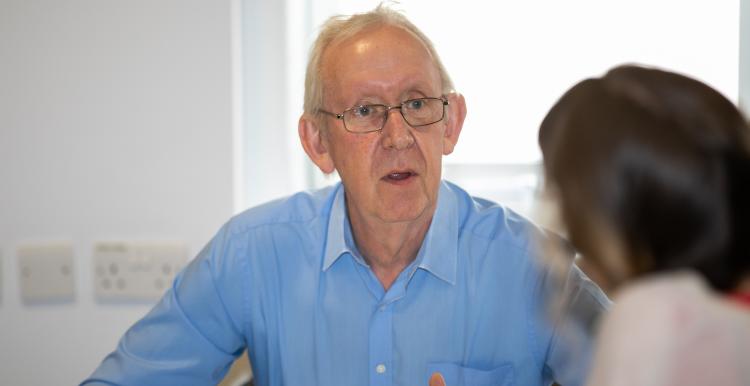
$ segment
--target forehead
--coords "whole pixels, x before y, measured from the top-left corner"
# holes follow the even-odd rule
[[[321,72],[324,88],[324,97],[329,104],[339,104],[356,103],[358,98],[377,98],[384,102],[395,102],[387,99],[397,99],[409,93],[421,93],[427,96],[437,96],[441,91],[442,87],[440,75],[435,62],[425,44],[412,33],[400,27],[386,25],[367,29],[328,47],[323,56]]]

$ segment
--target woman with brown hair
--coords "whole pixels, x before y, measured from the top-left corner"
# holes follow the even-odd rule
[[[750,385],[750,243],[748,197],[750,190],[750,146],[748,125],[736,107],[721,94],[699,81],[670,72],[635,66],[620,66],[608,72],[604,77],[581,81],[560,98],[542,123],[539,135],[548,186],[559,199],[561,217],[571,243],[581,252],[583,259],[614,291],[615,306],[601,325],[589,385]]]

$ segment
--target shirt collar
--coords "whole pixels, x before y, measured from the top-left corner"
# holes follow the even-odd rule
[[[345,253],[353,253],[345,243],[346,233],[350,231],[348,224],[346,211],[343,185],[339,183],[336,190],[329,216],[328,227],[326,234],[326,246],[322,270],[326,271],[339,257]]]
[[[456,281],[456,276],[458,253],[458,208],[455,194],[445,182],[441,181],[436,211],[422,246],[417,257],[419,263],[418,267],[424,269],[439,278],[453,285]]]
[[[455,194],[446,183],[441,181],[439,189],[437,206],[434,216],[417,257],[417,267],[425,270],[442,280],[452,284],[456,282],[458,234],[458,209]],[[338,185],[330,212],[326,240],[326,246],[322,270],[326,272],[345,252],[356,256],[356,246],[347,244],[347,239],[353,240],[346,210],[343,185]]]

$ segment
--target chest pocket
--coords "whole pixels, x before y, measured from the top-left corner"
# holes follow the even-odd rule
[[[513,365],[509,363],[489,370],[481,370],[473,368],[465,367],[452,363],[442,362],[444,363],[430,363],[427,367],[427,372],[424,384],[426,384],[433,373],[437,372],[441,373],[447,386],[515,386],[515,377]]]

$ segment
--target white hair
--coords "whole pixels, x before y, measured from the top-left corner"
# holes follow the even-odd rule
[[[369,28],[380,26],[389,25],[402,28],[410,32],[425,45],[440,74],[443,94],[447,94],[454,91],[453,83],[429,38],[423,33],[401,13],[381,4],[373,10],[365,13],[350,15],[339,15],[329,18],[321,27],[320,32],[311,49],[305,79],[304,113],[310,115],[316,115],[323,106],[324,87],[321,75],[322,71],[321,65],[324,52],[330,46],[353,36]]]

